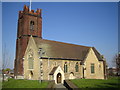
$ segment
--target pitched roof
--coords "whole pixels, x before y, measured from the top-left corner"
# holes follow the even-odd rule
[[[42,47],[42,49],[45,53],[46,54],[42,55],[42,57],[55,58],[72,59],[79,60],[84,60],[84,59],[86,56],[90,48],[93,48],[91,47],[85,46],[72,44],[60,42],[57,41],[47,40],[39,38],[33,37],[33,40],[34,38],[36,44],[39,50],[40,47],[41,49]],[[99,55],[98,56],[99,58]]]
[[[49,74],[49,75],[53,75],[56,70],[58,66],[56,67],[54,67],[50,73]]]
[[[93,50],[98,59],[99,60],[103,60],[103,58],[100,54],[95,48],[96,47],[92,47]]]

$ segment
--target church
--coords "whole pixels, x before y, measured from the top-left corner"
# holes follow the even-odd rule
[[[24,6],[23,11],[19,11],[18,26],[17,36],[16,43],[16,53],[15,66],[14,70],[15,74],[14,74],[16,79],[20,79],[39,80],[54,80],[56,84],[59,83],[64,83],[64,80],[69,79],[106,79],[106,62],[102,55],[97,51],[95,47],[91,47],[61,42],[43,39],[42,36],[42,16],[41,18],[42,10],[40,9],[35,10],[37,11],[31,10],[29,10],[29,7],[25,5]]]

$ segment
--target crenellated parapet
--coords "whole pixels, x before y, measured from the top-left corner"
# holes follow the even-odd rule
[[[29,9],[29,6],[24,5],[23,11],[19,11],[19,18],[20,18],[24,15],[22,14],[30,15],[38,17],[41,17],[42,9],[37,9],[36,11],[32,10]]]

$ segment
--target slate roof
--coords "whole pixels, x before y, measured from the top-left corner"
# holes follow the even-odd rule
[[[32,38],[34,39],[36,44],[39,50],[40,47],[41,49],[42,47],[42,49],[45,53],[46,54],[42,55],[42,57],[57,58],[69,59],[84,60],[90,48],[93,48],[91,47],[85,46],[72,44],[66,43],[55,41],[38,38],[34,37]],[[102,59],[100,57],[100,55],[94,47],[94,51],[96,52],[95,54],[97,55],[98,59]]]
[[[103,58],[100,54],[95,48],[96,47],[92,47],[93,50],[99,61],[100,59],[100,61],[103,60]]]

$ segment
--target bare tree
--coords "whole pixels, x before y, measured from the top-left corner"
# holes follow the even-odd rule
[[[6,48],[6,44],[5,43],[2,47],[2,77],[3,79],[2,78],[3,82],[5,78],[4,76],[5,72],[5,69],[9,67],[9,62],[11,57],[10,56],[9,50]]]
[[[117,71],[117,75],[120,76],[120,51],[116,57],[116,65]]]
[[[116,75],[119,76],[120,76],[120,52],[114,56],[113,61],[114,66],[115,64],[116,71]]]
[[[116,66],[116,62],[117,54],[115,54],[112,60],[112,64],[115,68]]]

